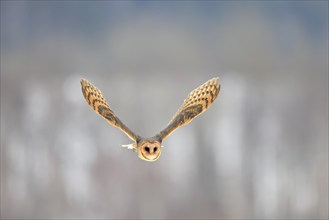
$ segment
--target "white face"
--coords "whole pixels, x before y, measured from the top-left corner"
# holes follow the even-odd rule
[[[159,142],[150,142],[146,141],[140,144],[137,149],[138,155],[141,159],[152,162],[152,161],[156,161],[159,157],[161,153],[161,146]]]

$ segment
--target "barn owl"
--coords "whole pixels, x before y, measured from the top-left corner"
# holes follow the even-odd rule
[[[179,109],[167,126],[167,127],[154,136],[149,138],[145,138],[136,134],[127,127],[115,114],[112,109],[103,96],[99,89],[85,79],[81,79],[82,92],[84,97],[91,108],[102,117],[107,120],[107,122],[123,131],[133,142],[132,144],[121,146],[127,147],[134,150],[142,160],[149,161],[149,162],[156,161],[159,157],[161,153],[161,143],[166,138],[176,129],[191,122],[194,118],[207,110],[219,94],[220,86],[218,77],[211,79],[194,90],[188,95]]]

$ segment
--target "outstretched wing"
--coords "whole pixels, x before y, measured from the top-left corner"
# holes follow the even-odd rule
[[[134,141],[136,141],[137,137],[128,127],[124,125],[111,109],[108,103],[107,103],[100,90],[93,85],[85,79],[81,79],[82,92],[86,100],[89,105],[93,110],[104,118],[112,125],[118,128],[124,132],[128,137]]]
[[[194,118],[207,110],[216,98],[218,96],[220,89],[219,80],[218,76],[208,81],[194,90],[188,95],[179,109],[175,115],[164,130],[163,130],[157,135],[163,140],[170,135],[173,131],[179,127],[187,124],[191,122],[193,118]]]

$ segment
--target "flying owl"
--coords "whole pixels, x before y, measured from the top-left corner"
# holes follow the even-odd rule
[[[219,78],[216,77],[203,84],[194,90],[188,95],[179,109],[167,126],[167,127],[154,136],[149,138],[145,138],[136,134],[127,127],[115,114],[103,96],[100,90],[85,79],[81,79],[82,92],[87,102],[92,109],[106,120],[112,125],[123,131],[133,142],[132,144],[121,146],[127,147],[134,150],[142,160],[149,161],[149,162],[156,161],[159,157],[161,153],[161,143],[166,138],[176,129],[191,122],[194,118],[207,110],[217,97],[220,89]]]

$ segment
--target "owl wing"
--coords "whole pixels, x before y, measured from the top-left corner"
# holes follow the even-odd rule
[[[217,77],[208,81],[194,90],[188,95],[179,109],[165,129],[160,132],[157,136],[163,140],[170,135],[173,131],[179,127],[187,124],[191,122],[193,118],[194,118],[207,110],[219,94],[220,89],[219,78]]]
[[[121,122],[121,121],[114,113],[111,109],[109,105],[106,101],[101,92],[101,91],[88,81],[84,79],[81,79],[82,92],[87,102],[92,109],[97,113],[104,118],[112,125],[118,128],[124,132],[131,140],[136,141],[137,137],[137,135],[132,132],[128,127]]]

